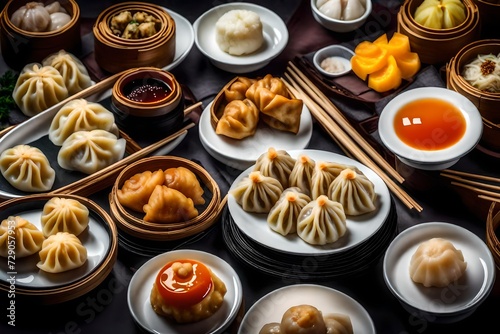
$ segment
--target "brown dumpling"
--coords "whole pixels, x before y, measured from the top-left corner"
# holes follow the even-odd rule
[[[256,103],[257,98],[256,94],[257,88],[264,88],[271,92],[271,93],[283,96],[289,99],[289,94],[285,84],[279,77],[275,77],[270,74],[268,74],[262,78],[258,80],[249,87],[245,94],[247,98],[248,98]]]
[[[245,77],[237,77],[237,79],[224,91],[224,95],[227,102],[229,102],[235,100],[244,100],[245,98],[245,94],[248,89],[256,80]]]
[[[165,180],[164,171],[160,169],[154,172],[146,171],[136,174],[124,182],[122,188],[117,190],[117,198],[121,205],[138,212],[143,212],[143,206],[148,203],[150,196],[157,185],[162,185]]]
[[[199,182],[195,174],[190,170],[184,167],[175,167],[173,168],[169,168],[164,171],[165,179],[165,185],[170,188],[176,189],[182,193],[187,197],[192,199],[195,205],[201,205],[205,203],[203,196],[204,191]]]
[[[217,124],[216,131],[217,135],[223,135],[235,139],[242,139],[254,135],[259,121],[259,111],[253,102],[247,99],[243,100],[236,100],[229,102],[225,108],[222,116]]]
[[[146,221],[156,223],[175,223],[190,220],[198,215],[198,211],[194,206],[193,200],[187,197],[179,191],[163,185],[157,185],[150,197],[148,203],[144,205],[143,209],[146,214],[143,219]]]

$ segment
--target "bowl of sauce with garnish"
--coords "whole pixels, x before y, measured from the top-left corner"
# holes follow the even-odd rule
[[[455,164],[459,159],[475,148],[481,137],[483,129],[483,125],[480,113],[474,104],[464,96],[454,91],[439,87],[422,87],[409,90],[395,97],[384,108],[379,116],[378,130],[382,143],[404,163],[415,168],[427,170],[440,170],[448,168]]]

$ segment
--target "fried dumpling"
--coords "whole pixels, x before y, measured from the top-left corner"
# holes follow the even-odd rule
[[[52,120],[49,130],[49,138],[54,145],[61,146],[66,139],[72,134],[78,131],[88,131],[98,129],[105,130],[118,136],[119,132],[118,128],[115,122],[114,114],[99,103],[94,102],[90,102],[85,99],[75,99],[70,101],[61,107]]]
[[[279,233],[284,236],[296,232],[297,222],[300,213],[303,207],[307,205],[311,200],[309,196],[305,194],[298,187],[286,188],[268,214],[267,219],[267,223],[272,230]]]
[[[295,164],[295,160],[289,153],[284,150],[277,150],[273,147],[270,147],[266,152],[262,154],[258,157],[254,166],[253,171],[258,171],[262,173],[262,175],[275,178],[280,182],[284,189],[289,187],[289,177],[293,169]]]
[[[91,174],[108,166],[120,160],[124,155],[126,147],[126,141],[122,138],[118,138],[113,134],[104,130],[97,129],[89,131],[78,131],[70,135],[64,142],[58,154],[57,160],[60,166],[65,169],[79,171],[86,174]]]
[[[63,50],[57,52],[46,57],[42,62],[42,66],[51,66],[60,72],[70,96],[81,91],[86,88],[90,87],[92,83],[91,79],[87,70],[83,63],[74,55]]]
[[[328,191],[329,198],[342,204],[347,215],[359,215],[374,211],[376,208],[375,201],[377,196],[375,192],[374,185],[364,174],[357,173],[356,171],[349,168],[346,168],[339,174],[331,184]]]
[[[77,236],[83,232],[87,227],[89,223],[89,211],[87,207],[76,199],[60,197],[53,197],[46,202],[43,208],[41,218],[42,231],[45,237],[61,232],[67,232]]]
[[[45,238],[43,234],[34,224],[19,216],[10,216],[6,219],[4,219],[0,225],[0,256],[7,257],[13,254],[9,254],[12,244],[12,240],[15,240],[15,258],[22,258],[34,254],[39,251]]]
[[[265,176],[259,171],[253,171],[246,177],[241,180],[230,192],[230,193],[245,212],[262,213],[269,213],[272,207],[278,200],[284,189],[280,182],[273,177]]]
[[[198,215],[198,211],[195,207],[192,199],[187,197],[179,191],[168,187],[164,185],[156,185],[149,199],[148,203],[144,206],[143,210],[145,213],[144,220],[149,222],[158,223],[175,223],[190,220]]]
[[[310,244],[317,245],[323,245],[335,242],[345,234],[347,230],[347,225],[346,216],[342,204],[331,200],[326,195],[321,195],[316,199],[307,204],[301,211],[297,224],[297,233],[301,239]]]
[[[40,260],[37,264],[38,268],[46,272],[53,273],[59,273],[78,268],[84,265],[88,257],[87,250],[80,240],[73,234],[66,232],[58,232],[44,240],[42,247],[39,253]]]
[[[165,177],[163,170],[160,169],[153,172],[151,171],[145,171],[137,173],[125,181],[120,189],[117,190],[117,198],[121,205],[137,212],[143,212],[144,205],[147,204],[152,193],[156,186],[164,184]]]
[[[256,131],[259,119],[259,111],[253,103],[253,102],[247,99],[242,100],[234,100],[228,103],[225,107],[222,116],[217,123],[216,132],[219,135],[223,135],[235,139],[242,139],[254,135]]]
[[[280,95],[287,98],[289,97],[289,93],[283,80],[270,74],[267,74],[262,78],[255,81],[247,90],[245,94],[246,97],[255,102],[258,100],[258,96],[256,94],[257,88],[264,88],[274,95]]]
[[[295,163],[289,177],[289,187],[296,187],[300,188],[302,192],[309,195],[311,194],[312,182],[312,176],[314,172],[315,165],[315,161],[305,154],[301,154],[295,161]]]
[[[164,171],[165,181],[165,185],[170,188],[178,190],[182,193],[187,197],[192,199],[195,205],[201,205],[205,203],[205,199],[203,197],[204,191],[200,184],[196,175],[190,170],[184,167],[180,166],[181,167],[169,168]]]
[[[227,88],[224,91],[225,100],[228,102],[235,100],[245,100],[245,94],[248,88],[257,80],[246,77],[237,77],[235,81]]]
[[[0,154],[0,170],[4,178],[15,188],[22,191],[31,192],[43,192],[51,189],[55,181],[56,175],[55,171],[51,166],[49,160],[41,150],[30,145],[20,144],[6,150]]]

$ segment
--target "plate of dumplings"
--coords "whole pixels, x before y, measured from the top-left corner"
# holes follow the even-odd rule
[[[255,164],[244,171],[235,179],[229,190],[228,203],[228,210],[232,219],[242,233],[255,242],[272,250],[286,254],[307,255],[324,255],[339,254],[362,244],[378,232],[387,220],[391,211],[391,197],[387,187],[381,178],[372,170],[359,162],[335,153],[317,150],[286,150],[269,147],[266,152],[260,154]]]

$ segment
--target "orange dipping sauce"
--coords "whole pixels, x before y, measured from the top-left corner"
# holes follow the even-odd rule
[[[465,133],[466,127],[466,121],[460,110],[452,104],[444,100],[433,98],[427,98],[414,101],[403,106],[396,114],[394,120],[394,128],[397,136],[406,144],[416,149],[429,151],[445,149],[455,144],[462,138]]]

